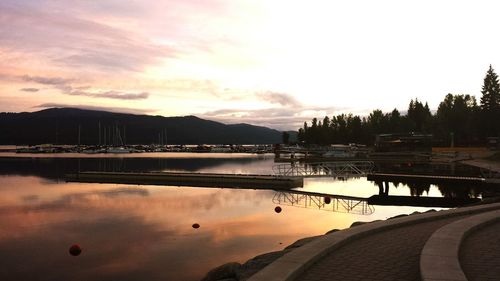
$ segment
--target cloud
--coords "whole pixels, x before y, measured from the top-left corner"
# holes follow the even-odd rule
[[[68,84],[72,80],[59,77],[44,77],[36,76],[24,75],[20,77],[25,81],[29,82],[33,82],[45,85],[64,85]]]
[[[136,100],[147,99],[151,95],[147,92],[134,93],[111,90],[112,91],[91,91],[89,86],[84,86],[74,87],[69,83],[75,80],[58,77],[48,77],[34,76],[24,75],[20,77],[23,81],[39,83],[40,84],[53,86],[54,88],[58,89],[64,94],[75,96],[84,96],[96,98],[104,98],[126,100]]]
[[[21,89],[20,90],[20,91],[29,92],[37,92],[40,90],[37,88],[23,88]]]
[[[290,95],[289,94],[270,91],[265,91],[267,92],[263,92],[257,93],[255,94],[258,99],[274,104],[278,104],[282,106],[301,106],[300,102]]]
[[[312,118],[322,118],[326,116],[332,117],[334,115],[344,113],[363,114],[367,113],[364,110],[360,111],[345,107],[325,106],[310,105],[302,103],[290,94],[271,91],[253,92],[253,94],[259,101],[263,101],[274,105],[273,107],[260,109],[221,109],[212,111],[208,111],[198,116],[228,124],[241,123],[245,123],[273,128],[281,130],[297,130],[302,127],[304,122],[310,122]]]
[[[19,53],[31,54],[49,61],[49,66],[59,65],[65,67],[78,67],[92,70],[115,71],[131,71],[136,72],[141,71],[147,66],[161,62],[165,58],[175,58],[179,52],[170,46],[155,43],[139,33],[115,27],[100,22],[76,11],[69,13],[58,12],[59,7],[48,8],[43,4],[32,4],[21,2],[11,2],[7,1],[0,3],[0,25],[10,27],[1,31],[0,45],[9,49],[15,50]]]
[[[141,109],[133,108],[115,107],[95,106],[87,105],[71,104],[53,103],[46,103],[35,106],[34,108],[74,108],[90,110],[102,111],[106,111],[118,113],[142,114],[151,113],[151,112],[155,112],[158,110],[150,109]]]
[[[134,100],[147,99],[151,95],[147,92],[134,93],[115,91],[108,91],[92,92],[74,89],[70,86],[66,86],[63,93],[70,95],[79,96],[85,96],[97,98],[105,98],[125,100]]]
[[[249,110],[243,109],[223,109],[204,113],[198,116],[229,124],[238,123],[246,123],[273,128],[281,130],[297,130],[302,126],[305,121],[309,122],[313,117],[320,118],[327,116],[331,116],[341,111],[348,110],[347,108],[308,106],[301,105],[297,107],[289,106],[285,107]]]

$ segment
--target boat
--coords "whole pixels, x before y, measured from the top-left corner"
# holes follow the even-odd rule
[[[331,145],[329,150],[322,155],[323,157],[342,158],[350,158],[355,157],[355,153],[352,149],[352,147],[348,145],[337,144],[335,145]]]
[[[131,151],[133,150],[123,147],[110,147],[106,149],[106,153],[119,154],[125,154],[133,152]]]

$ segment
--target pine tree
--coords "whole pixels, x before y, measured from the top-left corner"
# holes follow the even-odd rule
[[[481,106],[482,110],[487,111],[495,111],[499,110],[500,106],[500,86],[497,74],[494,71],[491,65],[490,65],[489,69],[486,74],[486,77],[484,78],[484,82],[481,93],[482,93],[481,102]]]

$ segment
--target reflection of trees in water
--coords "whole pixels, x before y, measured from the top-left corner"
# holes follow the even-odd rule
[[[375,168],[377,172],[382,173],[414,174],[432,175],[467,176],[476,177],[481,176],[481,170],[482,169],[458,163],[413,163],[410,161],[407,163],[399,163],[377,162],[375,164]]]
[[[426,183],[414,182],[405,182],[407,183],[396,182],[376,181],[375,184],[379,189],[379,195],[389,195],[389,191],[390,183],[396,188],[397,188],[401,185],[402,186],[408,187],[410,190],[410,195],[416,197],[421,196],[424,192],[428,193],[430,189],[430,184]]]
[[[409,182],[409,183],[405,184],[409,187],[411,196],[421,196],[425,191],[428,195],[430,188],[430,184],[426,183],[413,182]]]
[[[457,183],[455,184],[441,184],[437,185],[438,188],[443,196],[449,198],[476,198],[482,195],[482,188],[478,186],[472,186],[469,184],[463,184]]]
[[[434,184],[438,189],[443,197],[448,198],[477,198],[482,195],[483,189],[481,186],[476,185],[474,186],[469,183],[455,183],[451,184],[442,183],[438,184]],[[411,196],[417,197],[422,196],[424,192],[428,194],[430,190],[431,184],[422,182],[390,182],[395,188],[399,188],[400,186],[409,188]],[[374,185],[378,187],[380,195],[388,195],[389,191],[389,182],[375,181]]]

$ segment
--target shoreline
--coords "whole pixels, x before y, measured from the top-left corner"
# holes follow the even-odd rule
[[[383,220],[363,221],[357,221],[352,223],[349,227],[342,229],[333,229],[321,235],[306,237],[297,240],[291,244],[283,248],[283,250],[264,253],[254,257],[241,264],[237,262],[228,262],[212,269],[200,280],[203,281],[244,281],[248,280],[272,263],[285,255],[310,243],[333,233],[338,233],[342,236],[342,232],[347,232],[353,228],[364,225],[378,224],[382,223],[383,224],[395,219],[406,218],[412,218],[419,215],[434,213],[438,215],[442,212],[453,210],[459,211],[459,210],[482,205],[488,205],[500,202],[500,196],[486,199],[479,203],[473,204],[466,206],[450,209],[437,211],[433,209],[428,210],[424,212],[420,212],[416,211],[409,214],[400,214]]]
[[[424,212],[414,212],[410,214],[401,214],[382,220],[366,221],[368,222],[359,221],[353,222],[348,228],[342,229],[333,229],[322,235],[307,237],[299,239],[293,243],[283,248],[284,250],[265,253],[254,257],[241,264],[237,262],[229,262],[214,268],[207,273],[201,281],[243,281],[247,280],[270,264],[286,254],[307,244],[317,239],[332,233],[345,231],[357,226],[378,222],[387,222],[393,219],[412,216],[427,213],[442,212],[432,209]],[[498,162],[482,159],[472,159],[459,162],[472,166],[487,169],[495,173],[500,173],[500,162]],[[500,202],[500,196],[486,198],[477,203],[448,210],[457,210],[473,206],[490,204]]]

